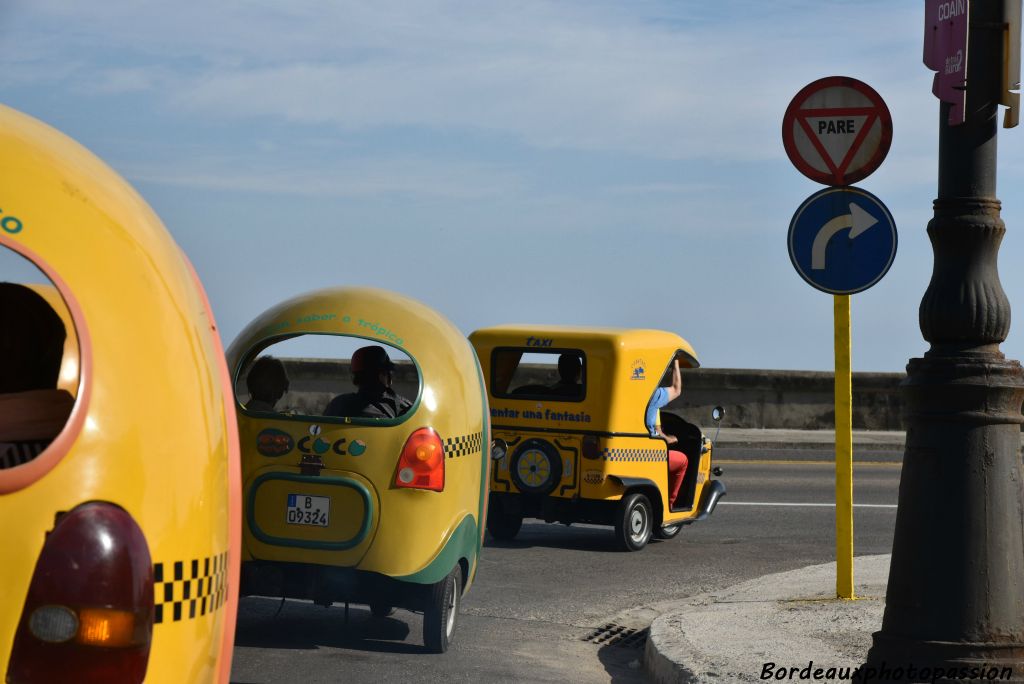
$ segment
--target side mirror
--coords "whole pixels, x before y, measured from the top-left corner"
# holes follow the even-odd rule
[[[723,407],[719,406],[715,406],[712,411],[712,419],[716,422],[720,422],[725,416],[725,411]]]
[[[496,461],[500,460],[506,456],[508,449],[508,444],[503,439],[497,438],[492,440],[490,452],[491,459]]]

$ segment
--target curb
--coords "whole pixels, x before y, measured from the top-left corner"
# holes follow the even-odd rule
[[[734,681],[759,681],[756,663],[764,664],[761,657],[784,663],[806,663],[808,658],[839,664],[852,656],[836,643],[854,644],[855,659],[870,646],[870,638],[882,620],[890,553],[855,557],[857,602],[835,599],[835,561],[764,575],[718,590],[659,605],[661,614],[651,622],[642,660],[644,676],[656,684],[694,684]]]
[[[697,681],[692,672],[680,664],[669,659],[658,649],[655,643],[662,640],[660,632],[664,629],[662,621],[658,620],[650,626],[650,633],[644,651],[642,663],[643,670],[648,680],[654,684],[690,684]],[[658,638],[654,638],[656,627],[658,631]]]

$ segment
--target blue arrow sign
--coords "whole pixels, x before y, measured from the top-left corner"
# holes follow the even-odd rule
[[[872,194],[855,187],[833,187],[814,193],[800,206],[790,223],[788,241],[790,258],[797,271],[806,282],[819,290],[833,294],[853,294],[870,288],[886,274],[894,259],[897,247],[897,233],[894,221],[888,209]]]

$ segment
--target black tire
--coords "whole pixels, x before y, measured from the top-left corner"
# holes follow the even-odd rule
[[[682,523],[660,527],[654,529],[654,536],[659,539],[664,540],[672,539],[678,535],[682,528]]]
[[[562,460],[558,450],[547,441],[539,439],[528,439],[516,450],[509,462],[510,477],[518,490],[523,494],[540,495],[547,495],[558,485],[562,477]]]
[[[653,529],[653,518],[651,504],[645,495],[638,493],[626,495],[621,501],[615,520],[615,534],[622,548],[628,551],[637,551],[645,547],[652,535]]]
[[[370,605],[371,614],[376,618],[383,618],[391,616],[395,611],[395,607],[385,604],[378,603]]]
[[[520,530],[523,520],[522,516],[511,512],[498,500],[492,499],[489,505],[486,524],[488,532],[496,540],[506,541],[514,539]]]
[[[458,611],[461,604],[461,570],[457,566],[447,577],[429,588],[428,604],[424,612],[423,625],[423,639],[427,650],[434,653],[443,653],[447,651],[455,631]]]

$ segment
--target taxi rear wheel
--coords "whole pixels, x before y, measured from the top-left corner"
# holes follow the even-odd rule
[[[682,528],[682,524],[675,524],[656,528],[654,531],[654,536],[659,539],[666,540],[671,539],[678,535]]]
[[[486,525],[488,531],[494,539],[505,541],[514,539],[520,530],[523,519],[521,515],[515,514],[509,511],[499,502],[492,501],[488,512]]]
[[[461,575],[460,568],[456,566],[446,578],[430,587],[428,604],[424,612],[423,627],[424,644],[429,652],[442,653],[447,651],[454,633],[461,597]]]
[[[645,495],[638,493],[626,495],[621,501],[615,523],[615,533],[620,544],[626,551],[637,551],[643,548],[649,541],[653,532],[652,508],[648,499]]]

